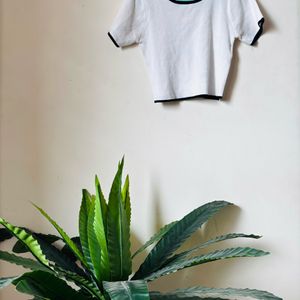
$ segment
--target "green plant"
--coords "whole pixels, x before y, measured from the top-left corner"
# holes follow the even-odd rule
[[[214,261],[240,257],[259,257],[269,254],[263,251],[247,247],[228,248],[200,255],[198,251],[216,243],[231,239],[242,238],[257,239],[261,236],[233,233],[217,237],[184,251],[179,251],[182,244],[206,222],[224,208],[233,204],[223,201],[217,201],[206,204],[193,211],[180,220],[165,226],[157,233],[142,247],[131,256],[130,249],[130,236],[131,208],[129,190],[129,179],[127,175],[124,185],[122,185],[122,173],[124,161],[119,162],[117,174],[114,179],[109,196],[108,203],[104,197],[97,176],[95,182],[96,191],[94,196],[84,189],[79,216],[79,236],[71,239],[60,226],[44,211],[36,206],[39,211],[57,230],[60,236],[37,233],[25,228],[21,228],[13,225],[3,219],[0,222],[4,227],[1,231],[1,242],[14,236],[17,240],[12,250],[16,254],[0,251],[0,259],[21,266],[32,271],[18,276],[0,279],[0,288],[13,284],[19,292],[29,294],[35,299],[65,300],[104,299],[122,300],[133,299],[144,300],[198,299],[214,300],[247,297],[258,299],[281,299],[267,292],[248,289],[235,289],[231,288],[223,289],[199,287],[178,290],[167,293],[162,293],[149,291],[147,283],[163,276],[194,266]],[[132,260],[152,245],[152,249],[137,271],[132,276]],[[30,252],[34,259],[26,258],[17,255]],[[58,249],[56,241],[62,241],[64,246]]]

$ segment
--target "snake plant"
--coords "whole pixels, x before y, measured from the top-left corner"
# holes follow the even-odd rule
[[[0,289],[13,284],[19,292],[30,295],[32,299],[69,300],[107,299],[118,300],[142,300],[205,299],[209,300],[250,298],[255,299],[282,299],[268,292],[251,289],[219,288],[211,288],[200,286],[177,290],[164,293],[149,290],[148,283],[166,275],[191,267],[220,260],[244,257],[259,257],[270,254],[264,251],[248,247],[225,248],[211,252],[198,252],[209,246],[227,240],[240,238],[259,239],[260,235],[232,233],[216,237],[201,244],[197,244],[185,251],[180,250],[183,243],[187,240],[211,218],[225,208],[233,204],[225,201],[215,201],[199,207],[181,219],[165,226],[161,229],[139,249],[131,255],[130,235],[131,207],[128,175],[122,186],[122,175],[124,160],[119,163],[117,172],[112,184],[111,190],[107,202],[103,194],[98,176],[95,180],[95,194],[83,189],[82,201],[79,214],[79,235],[72,238],[42,209],[35,205],[37,209],[56,229],[59,235],[53,235],[38,233],[23,227],[16,227],[0,217],[0,223],[3,227],[0,233],[0,242],[15,236],[17,240],[13,247],[12,252],[0,251],[0,259],[23,267],[29,271],[20,275],[0,279]],[[152,246],[151,250],[144,261],[136,271],[132,272],[132,262],[134,258]],[[31,252],[32,258],[24,257],[20,254]]]

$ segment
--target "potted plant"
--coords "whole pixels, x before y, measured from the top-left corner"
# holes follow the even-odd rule
[[[124,185],[122,185],[122,175],[124,160],[119,163],[118,169],[111,188],[108,201],[104,198],[98,178],[96,177],[94,195],[84,189],[79,216],[79,236],[71,239],[62,228],[43,210],[36,206],[40,212],[55,228],[59,235],[49,235],[34,232],[28,229],[15,226],[1,218],[0,222],[4,227],[1,231],[1,242],[14,236],[17,240],[12,250],[16,254],[0,251],[0,259],[23,267],[31,271],[17,276],[0,279],[0,288],[13,284],[19,292],[33,296],[33,299],[68,300],[106,299],[121,300],[133,299],[138,300],[204,299],[208,300],[227,299],[234,299],[248,297],[255,299],[282,299],[268,292],[251,289],[219,288],[194,287],[162,293],[148,290],[148,283],[166,275],[177,272],[183,269],[219,260],[229,259],[241,257],[261,257],[270,253],[264,251],[247,247],[227,248],[200,255],[198,251],[216,243],[231,239],[242,238],[259,239],[261,236],[236,233],[232,233],[217,237],[183,251],[179,251],[182,244],[196,231],[211,218],[224,208],[233,205],[225,201],[215,201],[204,205],[196,209],[181,219],[165,226],[138,250],[132,255],[130,251],[130,235],[131,209],[129,189],[129,179],[127,175]],[[136,272],[132,273],[132,260],[152,245],[152,249]],[[19,255],[27,252],[31,253],[34,259],[26,258]],[[55,242],[62,241],[65,245],[60,249]]]

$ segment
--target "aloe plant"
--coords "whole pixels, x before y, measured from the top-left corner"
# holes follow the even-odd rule
[[[83,190],[82,201],[79,214],[79,236],[71,238],[44,210],[35,205],[38,210],[56,229],[59,235],[50,235],[34,232],[28,229],[15,226],[0,217],[0,223],[4,227],[0,232],[0,242],[14,237],[18,240],[13,247],[12,253],[0,251],[0,259],[7,262],[22,266],[29,271],[20,275],[0,279],[0,289],[13,284],[19,292],[31,295],[33,299],[68,300],[84,299],[142,300],[197,299],[207,300],[228,299],[239,299],[243,297],[249,297],[255,299],[282,299],[268,292],[251,289],[217,288],[210,288],[199,286],[162,293],[148,290],[148,283],[161,277],[187,268],[220,260],[242,257],[261,257],[270,253],[264,251],[248,247],[227,248],[206,253],[199,254],[199,250],[223,241],[240,238],[253,239],[260,239],[258,235],[250,234],[232,233],[216,237],[203,243],[194,246],[184,251],[180,250],[183,243],[187,240],[210,219],[226,207],[234,205],[225,201],[215,201],[204,205],[196,209],[178,221],[172,222],[161,229],[132,255],[130,251],[130,236],[131,208],[128,175],[123,186],[122,177],[124,159],[119,164],[107,202],[104,196],[97,176],[95,180],[95,193],[91,194],[87,190]],[[135,257],[149,248],[153,247],[144,261],[136,271],[132,273],[132,262]],[[32,254],[32,258],[26,258],[19,255],[28,252]],[[57,242],[63,243],[63,247],[58,247]]]

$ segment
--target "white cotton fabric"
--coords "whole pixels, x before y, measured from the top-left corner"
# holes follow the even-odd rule
[[[250,45],[256,40],[260,33],[263,22],[263,17],[255,0],[204,0],[191,3],[180,4],[170,0],[123,0],[122,6],[109,33],[115,44],[121,47],[137,44],[141,46],[149,72],[155,101],[177,100],[208,95],[222,98],[232,58],[233,43],[236,38]]]

